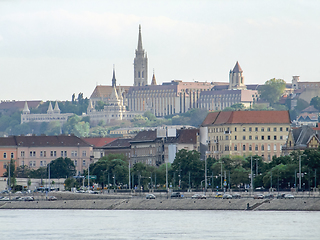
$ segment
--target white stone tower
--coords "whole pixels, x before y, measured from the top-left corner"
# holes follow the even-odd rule
[[[246,87],[244,83],[243,71],[240,66],[238,62],[239,61],[237,61],[235,66],[233,70],[230,70],[229,77],[229,89],[246,89]]]
[[[138,46],[135,52],[134,65],[134,86],[144,86],[148,85],[148,60],[147,55],[144,50],[142,46],[141,28],[140,24],[139,27]]]

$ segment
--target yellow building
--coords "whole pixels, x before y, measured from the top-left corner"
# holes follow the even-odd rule
[[[288,135],[290,127],[290,119],[288,111],[230,111],[220,112],[212,112],[207,115],[200,128],[201,146],[200,146],[202,154],[217,158],[228,155],[242,155],[240,156],[257,155],[262,156],[266,161],[270,161],[273,155],[280,156],[282,152],[282,146],[285,145]]]

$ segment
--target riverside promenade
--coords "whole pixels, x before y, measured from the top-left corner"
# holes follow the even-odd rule
[[[316,195],[300,194],[296,194],[294,199],[253,199],[253,195],[245,194],[239,199],[226,199],[216,198],[214,193],[207,193],[207,199],[191,199],[192,193],[185,193],[183,198],[172,199],[165,193],[154,193],[157,199],[145,199],[146,193],[130,194],[129,193],[123,194],[116,193],[100,194],[79,193],[61,192],[52,192],[48,195],[54,195],[59,200],[53,201],[47,201],[45,194],[38,193],[33,195],[35,200],[33,201],[20,201],[12,200],[0,202],[0,209],[76,209],[119,210],[235,210],[258,211],[320,211],[320,196]]]

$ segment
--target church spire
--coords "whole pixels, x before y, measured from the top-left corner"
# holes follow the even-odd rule
[[[157,85],[154,71],[153,69],[153,75],[151,85]]]
[[[23,110],[23,114],[30,114],[30,111],[28,107],[27,101],[25,101],[24,109]]]
[[[53,114],[53,110],[52,105],[50,100],[47,112],[47,114]]]
[[[141,29],[141,25],[139,23],[139,30],[138,41],[138,45],[137,50],[139,51],[143,50],[142,45]]]
[[[112,87],[116,87],[116,83],[115,72],[115,67],[113,64],[113,74],[112,83]]]
[[[53,111],[55,112],[53,113],[57,113],[60,114],[60,110],[58,105],[58,101],[56,101],[55,106]]]

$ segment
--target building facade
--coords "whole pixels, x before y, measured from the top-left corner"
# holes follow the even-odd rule
[[[218,159],[223,156],[242,155],[240,156],[257,155],[262,156],[266,162],[271,161],[273,156],[281,156],[282,152],[282,148],[285,144],[290,130],[290,119],[288,111],[227,111],[225,112],[213,112],[209,113],[203,122],[200,129],[201,143],[201,153],[207,157],[210,156]]]
[[[148,59],[144,49],[143,49],[142,45],[141,26],[139,25],[138,45],[136,51],[135,50],[134,67],[134,86],[144,86],[148,85]]]
[[[16,162],[16,166],[21,166],[26,165],[32,169],[37,169],[40,167],[44,167],[53,160],[54,160],[60,157],[66,158],[67,157],[73,161],[77,171],[77,173],[82,173],[84,169],[87,169],[88,165],[92,162],[92,158],[93,150],[92,146],[87,143],[79,138],[75,136],[69,136],[62,135],[58,136],[13,136],[2,138],[0,138],[0,148],[6,146],[11,145],[10,142],[15,144],[9,147],[13,150],[10,153],[10,159],[12,155]]]

